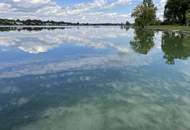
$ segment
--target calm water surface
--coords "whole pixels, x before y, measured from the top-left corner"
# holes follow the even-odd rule
[[[117,27],[65,27],[67,28],[55,29],[32,28],[16,29],[1,28],[0,35],[0,130],[190,130],[190,124],[190,35],[173,32],[150,31],[135,30],[130,28],[124,29]]]

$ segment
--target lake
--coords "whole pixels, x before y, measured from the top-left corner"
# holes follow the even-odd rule
[[[118,26],[112,27],[98,26],[100,27],[73,27],[51,28],[0,28],[0,130],[189,130],[190,128],[190,38],[190,34],[186,33],[143,30],[128,28],[123,28]]]

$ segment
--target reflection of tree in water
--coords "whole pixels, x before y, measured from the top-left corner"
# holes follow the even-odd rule
[[[175,64],[175,59],[185,59],[189,57],[190,55],[190,37],[183,35],[185,34],[173,33],[166,32],[163,34],[162,41],[162,49],[164,53],[164,57],[167,61],[167,64]]]
[[[126,30],[127,32],[130,28],[130,26],[120,26],[120,28]]]
[[[145,30],[136,29],[135,32],[136,36],[135,34],[134,40],[130,42],[131,45],[135,52],[142,54],[147,54],[154,45],[154,39],[153,41],[154,33],[154,32],[150,30],[144,31]]]

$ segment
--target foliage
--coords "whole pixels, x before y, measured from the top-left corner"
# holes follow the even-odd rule
[[[48,21],[34,20],[36,19],[33,20],[29,19],[25,20],[21,20],[17,19],[18,20],[8,19],[0,19],[0,25],[59,25],[72,24],[70,23],[62,22]]]
[[[189,20],[190,20],[190,9],[186,11],[186,19]]]
[[[152,1],[153,0],[144,0],[142,4],[137,6],[132,14],[132,17],[136,18],[135,19],[135,25],[142,27],[149,25],[154,25],[156,21],[156,10],[157,10]]]
[[[106,26],[110,26],[117,25],[115,26],[122,25],[121,23],[78,23],[80,22],[74,23],[70,22],[58,21],[60,22],[56,21],[45,21],[33,19],[34,20],[29,19],[25,20],[21,20],[17,19],[19,20],[7,19],[0,19],[0,25],[33,25],[42,26],[40,25],[45,26],[61,26],[70,25],[74,25],[78,26],[79,25],[86,26],[90,25],[95,26],[102,25]]]
[[[186,22],[186,12],[190,7],[190,0],[168,0],[165,7],[164,15],[165,19],[165,23],[172,24],[180,24],[184,25]]]
[[[189,25],[190,25],[190,9],[186,11],[186,24]]]

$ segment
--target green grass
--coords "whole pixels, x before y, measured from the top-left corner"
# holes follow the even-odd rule
[[[172,25],[158,25],[154,26],[148,26],[144,28],[149,29],[160,30],[167,31],[190,31],[190,26],[186,26]]]

